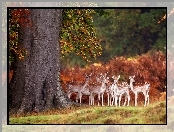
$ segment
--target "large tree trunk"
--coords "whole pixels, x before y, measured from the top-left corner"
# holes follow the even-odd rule
[[[27,56],[21,61],[17,61],[19,62],[17,66],[17,71],[11,84],[12,98],[12,107],[19,106],[15,108],[20,107],[18,112],[21,113],[30,111],[35,110],[35,111],[46,110],[57,107],[66,107],[70,105],[75,104],[67,96],[63,91],[60,82],[60,51],[59,34],[61,22],[62,15],[62,11],[58,9],[30,9],[31,14],[29,20],[33,23],[32,27],[28,26],[21,29],[19,39],[19,43],[24,45],[24,46],[27,51]]]

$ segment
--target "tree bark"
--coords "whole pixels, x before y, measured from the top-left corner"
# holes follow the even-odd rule
[[[16,96],[16,100],[12,98],[12,106],[17,108],[19,113],[34,111],[46,110],[57,107],[62,108],[75,104],[75,102],[72,102],[63,91],[60,82],[60,51],[59,34],[61,23],[62,14],[62,10],[58,9],[31,9],[30,12],[31,12],[29,20],[30,20],[33,26],[25,26],[20,30],[19,43],[23,45],[27,51],[27,56],[21,61],[19,61],[14,79],[16,81],[12,81],[11,87],[12,93],[12,97]],[[16,107],[16,104],[21,107]]]

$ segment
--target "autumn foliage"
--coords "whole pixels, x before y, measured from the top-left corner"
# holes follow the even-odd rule
[[[32,26],[32,24],[30,20],[29,21],[28,17],[30,14],[29,10],[27,9],[10,9],[8,10],[9,16],[9,49],[10,53],[9,58],[10,61],[13,61],[14,57],[12,54],[14,52],[19,58],[20,59],[24,59],[25,53],[26,55],[26,51],[23,47],[22,49],[22,46],[20,46],[24,44],[19,44],[18,40],[19,34],[19,27],[23,28],[24,27],[28,26]]]
[[[135,75],[135,81],[134,85],[140,85],[139,83],[149,82],[151,86],[149,94],[150,96],[150,102],[154,101],[159,100],[160,96],[161,96],[160,93],[165,91],[166,81],[166,55],[161,52],[150,52],[152,53],[145,54],[134,58],[116,57],[111,60],[105,64],[99,65],[101,64],[97,65],[92,64],[89,66],[83,69],[77,66],[78,67],[63,69],[61,72],[61,80],[64,91],[66,91],[66,89],[70,83],[77,84],[83,84],[85,80],[85,73],[88,74],[93,73],[91,79],[90,84],[97,82],[96,81],[95,77],[101,73],[105,73],[108,72],[107,76],[110,77],[111,83],[112,81],[111,77],[114,75],[116,76],[121,75],[120,82],[125,81],[129,82],[129,76],[134,75]],[[138,99],[138,104],[141,103],[139,102],[144,103],[144,98],[143,94],[139,94]],[[134,94],[130,91],[131,97],[131,103],[135,102],[134,101]],[[83,97],[83,102],[88,102],[88,97]],[[71,99],[75,99],[75,95],[72,95]],[[107,97],[105,97],[105,102],[107,99]]]

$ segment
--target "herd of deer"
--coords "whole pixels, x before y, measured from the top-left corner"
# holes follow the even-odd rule
[[[73,85],[69,84],[67,91],[68,97],[70,98],[72,93],[77,93],[76,97],[76,101],[77,103],[79,98],[80,99],[80,103],[81,105],[82,96],[84,95],[88,95],[89,97],[89,105],[94,105],[94,98],[96,94],[98,97],[98,105],[99,107],[100,98],[101,96],[101,105],[104,106],[103,99],[104,93],[106,93],[108,98],[108,106],[113,106],[113,105],[117,106],[117,101],[119,102],[119,106],[120,108],[120,103],[123,95],[124,97],[125,95],[125,100],[123,106],[125,106],[127,102],[127,106],[129,106],[130,98],[129,90],[130,88],[135,95],[135,106],[137,106],[137,103],[138,93],[142,92],[143,93],[145,97],[145,101],[144,106],[146,106],[148,102],[149,105],[149,96],[150,84],[146,82],[145,83],[144,85],[136,86],[133,85],[135,75],[133,76],[129,76],[130,84],[129,84],[126,82],[119,83],[118,81],[120,77],[120,75],[117,76],[119,77],[112,76],[113,81],[114,79],[113,83],[110,83],[109,78],[105,72],[104,76],[102,73],[98,76],[100,77],[96,77],[96,81],[97,81],[96,85],[89,85],[89,83],[92,73],[90,75],[86,75],[86,80],[84,84],[85,85]]]

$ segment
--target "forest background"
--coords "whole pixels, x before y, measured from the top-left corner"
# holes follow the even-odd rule
[[[94,76],[101,73],[108,72],[108,76],[121,75],[121,81],[128,81],[128,75],[136,75],[136,82],[141,83],[147,81],[151,83],[152,90],[150,92],[154,101],[158,100],[160,96],[160,93],[166,91],[166,19],[164,19],[166,12],[166,8],[154,8],[150,9],[142,8],[134,8],[136,9],[129,8],[121,9],[64,9],[63,14],[63,26],[61,32],[61,54],[62,52],[61,61],[61,83],[64,90],[66,92],[68,84],[72,83],[84,83],[84,74],[92,72]],[[10,62],[10,81],[13,76],[13,72],[15,69],[13,63],[16,55],[22,60],[27,53],[18,43],[18,30],[19,24],[14,24],[15,22],[11,21],[10,30],[10,54],[9,58]],[[15,14],[23,13],[18,10],[12,10],[10,15],[14,20],[18,17],[14,18]],[[19,22],[25,23],[21,18]],[[143,101],[143,95],[139,96]]]
[[[77,56],[76,53],[70,50],[61,58],[62,62],[62,70],[61,75],[62,81],[62,85],[65,91],[66,91],[67,84],[74,82],[83,83],[84,81],[84,74],[92,72],[94,76],[100,73],[108,72],[108,76],[117,75],[121,75],[120,81],[125,81],[129,82],[128,76],[135,74],[136,78],[136,82],[141,83],[147,81],[151,83],[151,87],[150,94],[154,101],[158,100],[161,95],[160,93],[166,91],[166,30],[166,19],[163,20],[163,17],[166,12],[166,9],[145,9],[98,9],[94,10],[96,13],[92,15],[94,28],[96,32],[97,37],[102,48],[101,54],[97,57],[91,60],[91,63],[88,59],[87,61],[81,56]],[[143,96],[140,94],[140,100],[143,100]],[[94,77],[93,79],[94,81],[92,83],[96,82]],[[173,94],[172,91],[168,93]],[[87,103],[87,97],[86,100]]]

